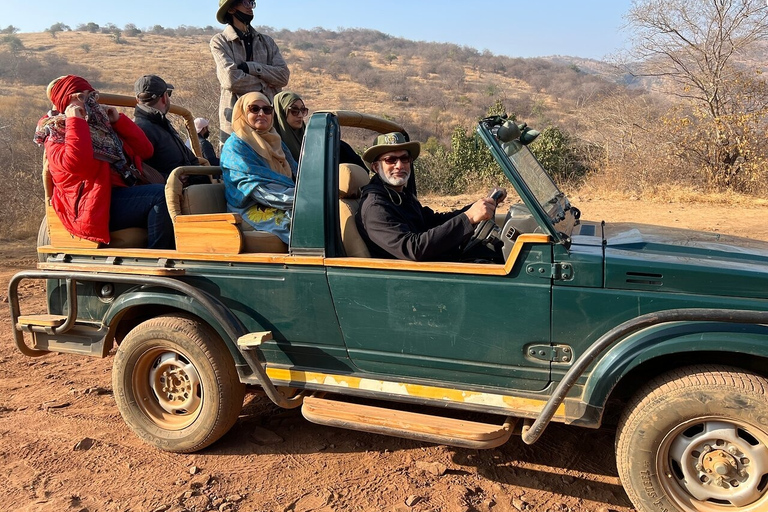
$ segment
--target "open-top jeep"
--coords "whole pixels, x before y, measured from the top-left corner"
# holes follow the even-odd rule
[[[167,196],[175,231],[176,250],[100,247],[67,234],[48,208],[49,244],[37,247],[42,260],[37,270],[18,273],[8,286],[16,346],[26,355],[39,356],[52,351],[104,357],[116,346],[113,368],[114,397],[124,419],[140,438],[165,451],[188,452],[203,449],[224,435],[237,420],[247,386],[258,387],[279,407],[296,408],[311,422],[469,448],[496,448],[516,433],[532,444],[551,420],[595,429],[610,418],[618,418],[616,454],[620,477],[633,503],[642,511],[768,511],[768,244],[714,234],[639,225],[584,221],[522,142],[519,127],[502,117],[483,119],[476,128],[521,200],[474,233],[477,239],[498,238],[503,244],[504,264],[400,261],[369,258],[353,220],[360,189],[370,179],[367,170],[338,162],[341,129],[352,126],[380,133],[406,130],[391,121],[353,112],[315,112],[308,124],[301,158],[289,247],[265,233],[245,230],[237,215],[227,212],[221,182],[181,188],[180,175],[194,173],[219,174],[218,167],[178,168],[168,181]],[[23,279],[48,280],[48,315],[22,315],[16,288]],[[102,100],[128,105],[131,99],[102,95]]]

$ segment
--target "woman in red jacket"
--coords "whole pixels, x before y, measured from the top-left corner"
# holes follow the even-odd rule
[[[165,203],[164,184],[147,184],[141,172],[142,161],[152,155],[153,147],[140,128],[113,107],[102,107],[98,102],[98,94],[86,80],[77,76],[69,75],[55,80],[48,86],[48,96],[59,113],[50,113],[39,121],[34,140],[39,145],[44,145],[54,186],[51,200],[53,208],[68,231],[76,236],[105,244],[110,242],[109,232],[131,227],[139,227],[148,229],[148,248],[169,249],[174,247],[173,226]]]

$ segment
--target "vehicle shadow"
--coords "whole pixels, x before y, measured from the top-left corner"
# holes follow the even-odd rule
[[[614,455],[614,431],[610,429],[594,430],[557,424],[550,425],[539,441],[533,445],[526,445],[519,436],[514,435],[506,444],[496,449],[482,450],[441,447],[427,443],[313,424],[302,417],[299,409],[287,410],[280,409],[264,397],[249,395],[237,423],[226,436],[203,452],[208,455],[311,454],[349,454],[374,452],[383,457],[403,451],[414,451],[429,454],[433,448],[435,460],[445,460],[446,453],[455,466],[446,469],[445,474],[467,475],[476,474],[492,482],[531,490],[562,494],[579,499],[602,502],[608,506],[631,508],[631,504],[619,481]]]
[[[456,449],[452,460],[457,464],[475,467],[478,474],[490,480],[525,488],[559,493],[583,499],[598,501],[611,505],[632,508],[631,503],[620,482],[616,466],[614,445],[615,431],[611,429],[594,430],[552,423],[535,445],[526,445],[519,436],[514,436],[504,445],[494,450],[482,451]]]

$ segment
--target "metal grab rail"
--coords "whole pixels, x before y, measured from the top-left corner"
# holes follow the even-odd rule
[[[721,309],[689,308],[691,309],[675,309],[645,314],[623,323],[615,327],[596,340],[583,355],[579,357],[560,382],[538,417],[531,426],[523,428],[522,439],[527,444],[533,444],[540,437],[561,404],[578,379],[597,356],[619,339],[643,328],[663,323],[677,321],[710,321],[733,323],[756,324],[768,324],[768,311],[733,310]]]

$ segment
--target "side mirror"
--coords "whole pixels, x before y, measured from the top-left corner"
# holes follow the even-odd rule
[[[522,129],[522,133],[520,136],[520,141],[522,145],[527,145],[534,141],[540,134],[540,132],[536,130],[529,128],[526,126]]]

